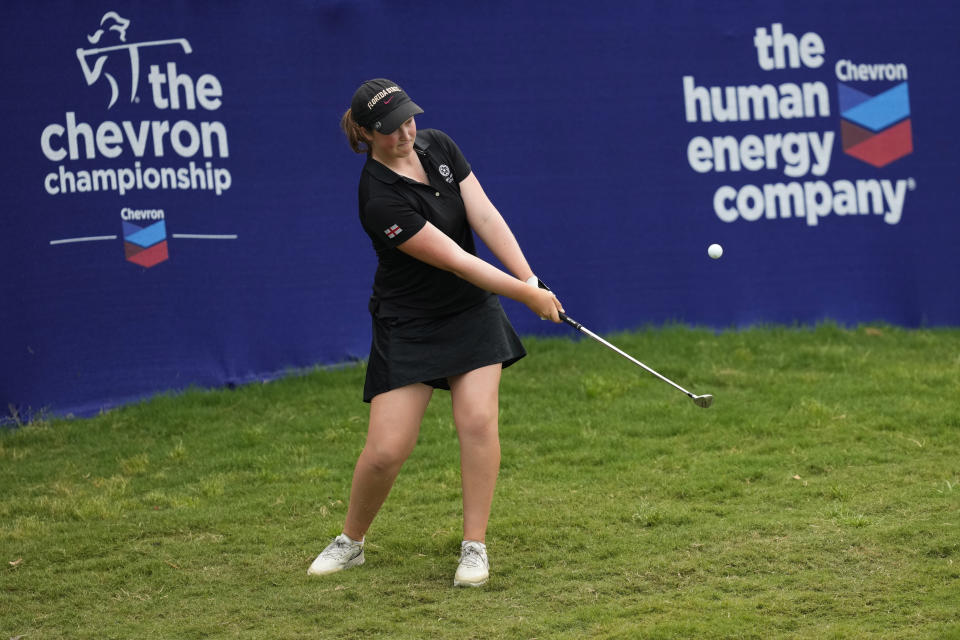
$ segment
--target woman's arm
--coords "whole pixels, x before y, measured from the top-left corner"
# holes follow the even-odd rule
[[[513,299],[526,305],[539,316],[560,323],[559,314],[563,309],[556,297],[552,292],[532,286],[519,279],[513,277],[481,259],[463,250],[460,246],[431,223],[427,223],[422,229],[398,246],[398,249],[414,258],[438,268],[449,271],[480,288]]]
[[[468,222],[477,235],[504,266],[519,279],[525,281],[531,277],[533,273],[515,237],[500,213],[486,195],[475,175],[471,172],[460,184],[460,192],[465,204]]]

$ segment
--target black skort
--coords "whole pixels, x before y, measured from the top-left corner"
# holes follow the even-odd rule
[[[414,318],[378,317],[376,301],[371,301],[371,312],[373,320],[373,335],[363,395],[364,402],[369,402],[378,394],[414,383],[423,383],[439,389],[449,390],[448,377],[499,363],[505,368],[526,355],[526,351],[504,312],[497,296],[491,294],[481,303],[461,312],[440,317]]]

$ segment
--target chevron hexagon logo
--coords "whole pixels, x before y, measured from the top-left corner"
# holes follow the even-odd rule
[[[841,116],[841,133],[843,150],[846,154],[879,168],[911,153],[913,149],[908,83],[904,81],[881,93],[872,96],[842,83],[838,83],[838,97]]]
[[[123,221],[124,245],[126,260],[147,268],[152,267],[168,259],[168,253],[165,223],[164,219],[144,227],[127,221]]]

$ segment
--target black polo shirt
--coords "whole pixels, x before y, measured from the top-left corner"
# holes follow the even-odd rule
[[[429,180],[429,185],[417,182],[396,173],[371,157],[367,161],[361,175],[358,192],[360,220],[376,251],[378,262],[373,288],[378,315],[386,317],[428,317],[456,313],[477,304],[490,294],[449,272],[433,267],[402,252],[397,247],[422,229],[426,222],[432,223],[467,252],[476,255],[474,240],[458,185],[471,171],[469,164],[453,140],[442,131],[427,129],[417,132],[414,147]]]

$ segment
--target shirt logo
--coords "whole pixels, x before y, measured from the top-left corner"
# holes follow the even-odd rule
[[[454,179],[453,178],[452,173],[449,167],[445,164],[441,164],[438,168],[439,173],[444,178],[447,183],[452,183]]]
[[[384,230],[384,232],[390,239],[394,238],[402,232],[402,228],[395,224]]]

